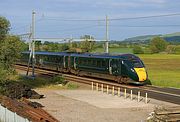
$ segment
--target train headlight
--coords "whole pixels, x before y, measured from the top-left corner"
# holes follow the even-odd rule
[[[134,72],[135,72],[134,69],[131,68],[131,71]]]

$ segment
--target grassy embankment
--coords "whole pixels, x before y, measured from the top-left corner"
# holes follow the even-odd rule
[[[149,78],[151,81],[152,85],[158,86],[169,87],[173,87],[180,88],[180,55],[166,54],[141,54],[143,55],[138,55],[143,61],[146,66],[146,68],[148,72]],[[113,53],[132,53],[132,49],[126,48],[110,48],[110,52]],[[101,49],[97,49],[96,51],[93,52],[103,52],[103,51],[102,47]]]

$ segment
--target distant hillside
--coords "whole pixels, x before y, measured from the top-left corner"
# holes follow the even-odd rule
[[[122,41],[122,42],[127,43],[149,43],[149,41],[153,38],[157,36],[159,36],[163,38],[167,41],[173,43],[180,43],[180,32],[176,32],[176,33],[162,35],[158,34],[160,35],[150,35],[138,36],[130,38],[128,38]]]

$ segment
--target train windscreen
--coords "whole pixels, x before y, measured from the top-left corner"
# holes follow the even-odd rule
[[[141,61],[137,60],[132,60],[132,61],[134,68],[143,68],[144,67]]]

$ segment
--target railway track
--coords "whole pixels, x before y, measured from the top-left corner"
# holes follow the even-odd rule
[[[64,77],[66,79],[64,80],[78,82],[90,85],[92,85],[92,81],[94,83],[94,87],[95,86],[97,82],[100,88],[101,83],[102,85],[103,83],[103,87],[106,88],[107,84],[111,90],[113,85],[114,86],[114,90],[116,90],[119,88],[121,88],[122,92],[125,89],[128,91],[126,92],[130,94],[130,90],[134,91],[133,92],[133,94],[137,95],[139,90],[141,93],[141,95],[145,97],[146,92],[147,93],[149,98],[155,99],[180,105],[180,89],[168,88],[163,88],[151,86],[135,86],[133,85],[119,84],[111,81],[110,83],[108,80],[96,79],[84,77],[81,77],[70,74],[63,74],[56,71],[48,71],[50,70],[36,68],[35,73],[43,75],[47,77],[51,77],[55,75],[60,75]],[[25,66],[16,65],[15,67],[16,69],[25,70],[28,68]],[[30,71],[32,70],[30,67]]]

